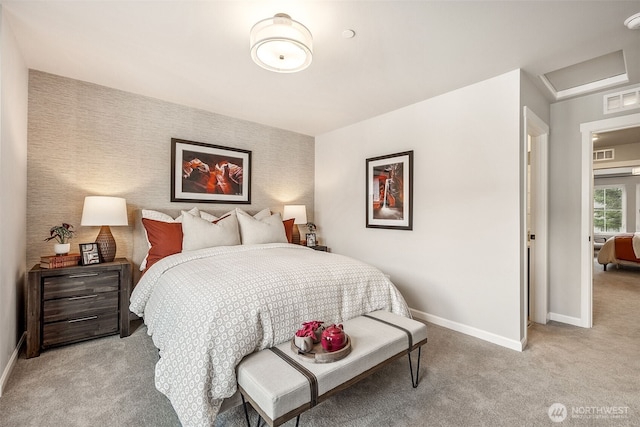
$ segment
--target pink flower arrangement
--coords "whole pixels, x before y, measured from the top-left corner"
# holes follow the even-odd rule
[[[322,330],[322,324],[325,322],[313,320],[315,321],[306,322],[302,323],[303,327],[296,332],[294,336],[301,337],[308,337],[313,339],[314,343],[319,342],[320,338],[320,333]]]

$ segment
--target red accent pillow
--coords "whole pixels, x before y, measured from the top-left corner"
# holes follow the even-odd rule
[[[146,230],[149,242],[151,246],[148,255],[146,269],[163,258],[170,255],[182,252],[182,241],[183,239],[182,224],[178,222],[171,223],[142,218],[142,222]]]
[[[285,230],[287,239],[289,243],[292,243],[293,233],[293,229],[295,218],[291,218],[291,219],[284,220],[283,223]]]

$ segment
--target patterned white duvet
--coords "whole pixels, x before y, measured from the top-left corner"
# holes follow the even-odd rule
[[[173,255],[158,262],[146,272],[132,293],[130,310],[143,318],[154,343],[161,353],[155,372],[156,389],[168,396],[183,426],[208,426],[213,424],[223,399],[232,396],[236,390],[235,367],[245,355],[289,340],[304,321],[315,320],[338,323],[365,313],[382,309],[409,317],[409,312],[403,297],[387,277],[377,269],[359,261],[340,255],[316,251],[299,245],[283,244],[267,244],[218,247]]]

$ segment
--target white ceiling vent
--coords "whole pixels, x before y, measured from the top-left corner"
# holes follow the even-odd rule
[[[607,161],[614,160],[614,149],[605,149],[603,150],[597,150],[593,152],[593,161]]]
[[[640,108],[640,87],[635,88],[603,96],[603,102],[604,114],[609,114],[617,112]]]
[[[554,96],[556,100],[584,94],[605,88],[629,82],[624,54],[621,50],[544,74],[540,77],[544,83]]]

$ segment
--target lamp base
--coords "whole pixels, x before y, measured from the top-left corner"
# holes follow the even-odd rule
[[[294,224],[293,228],[292,229],[292,243],[295,244],[299,245],[301,244],[300,239],[300,234],[298,225]]]
[[[115,259],[116,249],[116,243],[109,226],[102,226],[98,235],[95,242],[98,244],[100,259],[101,262],[111,262]]]

